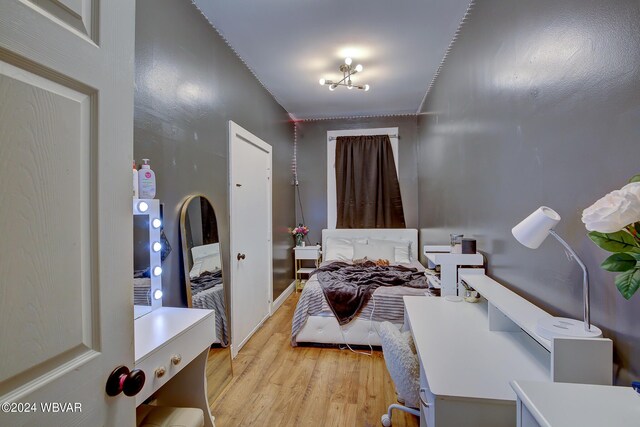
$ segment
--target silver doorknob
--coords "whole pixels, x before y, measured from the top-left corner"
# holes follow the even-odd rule
[[[247,257],[246,256],[245,254],[238,253],[237,255],[237,259],[238,261],[243,260]]]

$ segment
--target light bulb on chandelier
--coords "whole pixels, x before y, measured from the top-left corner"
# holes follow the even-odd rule
[[[355,74],[363,71],[363,65],[359,64],[352,66],[353,61],[351,57],[347,57],[342,65],[339,66],[339,71],[343,73],[342,79],[335,81],[322,78],[318,79],[321,86],[327,85],[330,91],[335,91],[338,86],[344,86],[350,90],[354,88],[366,91],[369,91],[370,87],[368,84],[354,84],[351,77]]]

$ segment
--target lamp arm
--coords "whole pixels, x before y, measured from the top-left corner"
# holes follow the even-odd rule
[[[590,316],[590,303],[589,280],[587,268],[581,259],[565,240],[560,237],[552,228],[549,233],[557,239],[583,270],[583,305],[584,327],[586,331],[590,331],[591,327]]]

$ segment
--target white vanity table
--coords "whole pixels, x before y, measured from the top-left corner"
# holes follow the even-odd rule
[[[453,302],[444,298],[405,296],[405,317],[408,321],[420,361],[421,427],[472,426],[495,427],[516,425],[516,395],[509,383],[514,380],[546,382],[559,381],[610,384],[612,375],[612,342],[607,339],[555,339],[552,343],[536,334],[535,325],[538,318],[550,315],[485,275],[483,269],[460,269],[458,275],[487,299],[479,303]]]
[[[156,404],[160,406],[190,407],[203,409],[206,427],[214,427],[214,421],[211,415],[207,398],[206,367],[209,348],[215,337],[215,322],[214,311],[197,309],[162,307],[136,319],[134,323],[135,349],[135,368],[143,371],[146,376],[144,387],[136,396],[136,407],[153,395]]]

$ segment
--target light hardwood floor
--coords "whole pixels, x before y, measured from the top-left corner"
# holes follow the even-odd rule
[[[217,427],[248,426],[337,426],[341,427],[360,426],[380,426],[380,416],[386,412],[388,404],[396,402],[395,390],[385,366],[382,351],[374,351],[373,356],[366,356],[335,348],[301,347],[290,347],[291,320],[299,294],[294,293],[248,342],[239,353],[233,363],[234,378],[210,407]],[[394,410],[393,427],[419,426],[418,418]],[[215,368],[209,365],[208,371],[213,372]]]

